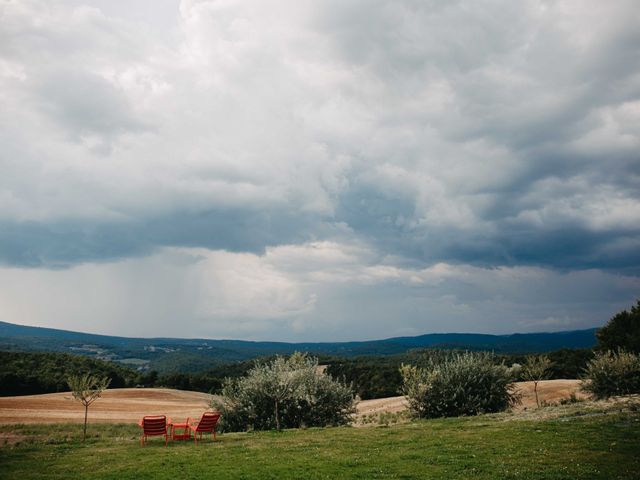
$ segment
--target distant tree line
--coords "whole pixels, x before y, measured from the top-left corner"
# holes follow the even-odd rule
[[[111,378],[111,388],[118,388],[135,386],[138,375],[135,371],[117,364],[78,355],[55,353],[25,352],[0,352],[0,396],[50,393],[69,390],[67,380],[70,376],[83,374],[89,372],[97,376]]]
[[[0,396],[23,395],[68,391],[67,376],[89,372],[99,376],[107,376],[112,379],[110,388],[137,387],[163,387],[217,394],[221,393],[226,378],[241,378],[258,363],[263,364],[270,362],[275,357],[265,357],[261,359],[220,365],[201,373],[171,373],[162,375],[155,371],[139,372],[116,363],[74,354],[29,352],[0,352]],[[400,367],[403,363],[423,366],[435,360],[445,360],[459,351],[427,349],[412,351],[406,354],[377,357],[361,357],[349,359],[322,356],[319,363],[327,365],[326,373],[336,379],[353,385],[355,393],[362,399],[382,398],[399,395],[402,382]],[[548,378],[579,378],[594,353],[590,350],[580,350],[565,349],[547,354],[552,363]],[[526,356],[522,355],[495,355],[495,361],[510,366],[515,363],[524,364]]]
[[[206,372],[192,374],[176,373],[160,375],[156,371],[140,372],[116,363],[75,354],[9,351],[0,351],[0,396],[27,395],[68,391],[67,378],[71,376],[89,373],[95,376],[111,378],[110,388],[141,387],[163,387],[212,393],[219,393],[222,389],[225,378],[229,377],[233,378],[242,376],[255,365],[255,360],[218,366]]]

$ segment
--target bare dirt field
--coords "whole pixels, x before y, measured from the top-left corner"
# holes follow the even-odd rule
[[[143,415],[164,414],[175,420],[183,420],[187,417],[199,417],[209,406],[212,396],[202,393],[157,388],[139,389],[108,389],[89,409],[90,422],[120,423],[125,422],[137,422]],[[72,399],[71,394],[67,392],[41,395],[10,397],[0,397],[0,424],[33,423],[82,422],[84,411],[80,403]],[[575,394],[578,399],[585,398],[584,394],[579,392],[579,380],[547,380],[539,383],[538,391],[541,402],[556,403]],[[407,404],[402,396],[362,401],[357,405],[357,416],[372,415],[387,412],[395,413],[407,409]],[[515,385],[522,396],[522,403],[514,410],[519,411],[530,410],[536,406],[532,382],[522,382]]]
[[[129,389],[111,389],[104,392],[102,396],[89,407],[90,422],[119,423],[136,422],[145,415],[166,415],[174,420],[184,421],[188,416],[199,418],[209,406],[212,396],[204,393],[155,388],[143,389],[127,388]],[[69,392],[49,394],[11,397],[0,397],[0,424],[28,423],[84,422],[84,409],[80,403],[74,400]]]
[[[556,404],[563,400],[567,400],[573,395],[579,400],[584,400],[588,398],[588,395],[580,390],[580,380],[570,379],[560,379],[556,380],[547,380],[539,382],[538,387],[538,395],[541,403],[552,404]],[[514,408],[515,411],[522,411],[537,407],[534,392],[534,382],[518,382],[516,385],[517,391],[521,396],[521,403]]]

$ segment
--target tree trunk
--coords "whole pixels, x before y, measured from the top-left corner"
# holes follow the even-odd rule
[[[537,390],[537,388],[538,382],[534,381],[534,392],[536,400],[537,407],[539,408],[540,406]]]
[[[85,405],[85,414],[84,419],[83,438],[83,442],[86,441],[86,437],[87,419],[88,409],[88,405]]]
[[[275,400],[275,416],[276,428],[279,432],[280,429],[279,412],[279,404],[278,400]]]

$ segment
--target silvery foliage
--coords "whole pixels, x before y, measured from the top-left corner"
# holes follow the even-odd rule
[[[352,387],[335,380],[319,370],[317,359],[297,352],[287,358],[279,356],[270,362],[263,364],[256,364],[245,377],[226,380],[222,391],[223,401],[214,406],[223,412],[223,428],[228,431],[243,431],[249,429],[263,430],[267,429],[296,428],[307,426],[316,426],[339,425],[348,423],[354,410],[354,397]]]
[[[502,411],[518,402],[518,397],[513,391],[513,374],[505,365],[496,364],[494,356],[488,353],[455,353],[439,361],[432,361],[423,368],[403,364],[400,370],[403,378],[401,392],[407,399],[411,413],[416,417],[425,418],[457,416]]]
[[[613,396],[640,393],[640,355],[623,351],[608,351],[596,353],[595,357],[589,362],[585,370],[585,380],[582,384],[582,389],[590,393],[597,398],[607,398]]]

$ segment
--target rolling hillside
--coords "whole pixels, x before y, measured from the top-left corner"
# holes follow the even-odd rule
[[[208,369],[215,365],[277,354],[287,354],[296,351],[303,351],[318,355],[349,357],[368,355],[392,355],[418,348],[454,348],[476,350],[490,350],[500,353],[523,353],[544,352],[565,348],[591,348],[595,343],[595,329],[564,332],[497,335],[453,333],[445,334],[429,334],[412,337],[399,337],[373,341],[310,343],[261,342],[235,340],[161,338],[134,338],[100,335],[47,328],[33,327],[0,322],[0,350],[66,352],[86,355],[102,359],[116,361],[141,370],[152,368],[161,371],[195,372]]]

